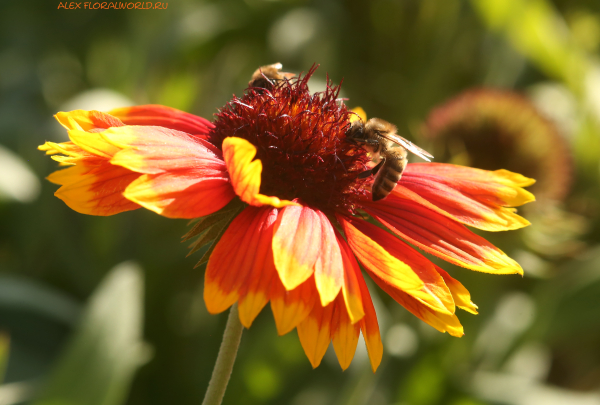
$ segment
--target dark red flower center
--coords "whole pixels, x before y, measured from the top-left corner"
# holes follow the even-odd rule
[[[225,137],[238,137],[246,139],[257,148],[257,158],[262,161],[263,167],[260,193],[288,200],[298,198],[305,204],[329,213],[336,212],[354,213],[357,199],[367,194],[364,184],[367,180],[357,179],[358,175],[365,170],[369,159],[362,148],[346,141],[346,133],[349,128],[352,114],[338,98],[339,86],[328,85],[326,91],[313,94],[309,92],[307,82],[316,68],[312,68],[307,75],[292,82],[282,81],[271,90],[259,88],[248,89],[242,98],[235,97],[216,114],[215,127],[211,134],[211,142],[220,147]]]

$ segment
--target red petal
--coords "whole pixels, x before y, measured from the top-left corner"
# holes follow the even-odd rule
[[[170,173],[152,174],[143,175],[129,185],[123,194],[126,198],[140,205],[161,215],[171,218],[195,218],[208,215],[219,210],[229,203],[235,196],[227,178],[205,178],[206,171],[190,169]]]
[[[273,226],[277,213],[276,209],[247,207],[231,223],[216,246],[210,257],[205,274],[204,298],[208,311],[212,313],[218,313],[227,309],[243,295],[247,298],[240,305],[240,318],[245,326],[249,327],[254,318],[267,302],[270,280],[263,280],[263,284],[256,283],[270,269],[274,269],[270,253],[273,230]],[[257,307],[252,305],[253,302],[248,300],[248,290],[252,290],[256,299],[256,293],[262,293],[264,297]],[[270,258],[272,263],[267,263]]]
[[[510,208],[535,200],[532,194],[521,188],[533,184],[533,180],[505,170],[488,171],[446,164],[429,164],[410,164],[405,171],[400,186],[392,192],[399,197],[413,200],[467,225],[490,231],[498,231],[516,229],[529,225],[528,221],[516,214],[514,209]],[[387,204],[393,203],[389,200]]]
[[[158,126],[176,130],[191,134],[197,136],[206,136],[214,126],[211,122],[201,117],[169,107],[158,105],[140,105],[142,106],[127,107],[111,110],[110,114],[122,120],[125,124],[132,125],[147,125]]]
[[[501,274],[522,274],[522,269],[516,262],[483,238],[471,232],[464,226],[438,213],[409,200],[398,200],[394,206],[381,206],[376,209],[373,205],[369,205],[368,212],[392,231],[404,239],[430,253],[454,264],[478,271]]]

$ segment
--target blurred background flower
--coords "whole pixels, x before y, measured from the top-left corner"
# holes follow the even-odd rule
[[[494,170],[500,167],[523,174],[527,177],[536,179],[536,184],[531,187],[531,191],[536,195],[537,200],[562,200],[569,191],[573,174],[573,165],[571,151],[566,139],[558,133],[557,126],[539,113],[529,100],[515,92],[503,90],[483,88],[464,92],[440,106],[432,110],[427,119],[424,134],[432,142],[436,158],[458,164],[490,170]]]
[[[281,61],[288,72],[306,71],[315,62],[322,64],[310,86],[321,91],[327,71],[334,82],[344,79],[341,97],[398,126],[401,135],[433,150],[437,162],[466,161],[485,168],[514,170],[539,180],[537,193],[545,195],[522,212],[534,225],[522,230],[495,234],[491,241],[522,264],[526,278],[485,276],[456,268],[448,269],[470,290],[481,315],[461,317],[467,335],[460,339],[442,335],[418,321],[370,284],[386,349],[380,370],[373,376],[362,341],[350,368],[342,374],[330,347],[320,367],[312,371],[295,336],[276,337],[272,316],[264,310],[244,338],[224,404],[346,404],[461,405],[600,404],[600,62],[600,4],[593,0],[445,0],[397,1],[236,0],[216,1],[178,0],[163,10],[65,10],[46,0],[6,1],[0,3],[0,330],[0,371],[6,366],[0,393],[0,404],[20,404],[38,395],[40,403],[100,404],[193,404],[203,395],[217,352],[226,317],[208,316],[202,298],[203,268],[193,269],[196,258],[184,258],[187,248],[179,243],[186,221],[172,221],[143,210],[104,219],[77,215],[52,195],[55,186],[39,181],[57,168],[35,148],[47,140],[65,140],[51,116],[59,110],[75,108],[110,108],[156,102],[210,118],[234,93],[240,95],[257,66]],[[435,113],[452,105],[464,107],[447,118],[446,132],[429,131]],[[469,98],[479,94],[487,98],[464,110]]]

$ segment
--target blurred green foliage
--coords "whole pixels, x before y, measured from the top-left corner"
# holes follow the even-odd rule
[[[201,402],[219,346],[226,315],[209,316],[202,300],[203,268],[192,269],[202,252],[188,258],[180,238],[188,229],[185,221],[167,219],[143,210],[103,218],[78,215],[52,195],[56,187],[48,182],[34,183],[56,169],[56,164],[35,149],[46,140],[61,141],[67,136],[50,117],[59,110],[82,108],[108,109],[129,104],[159,103],[179,108],[208,118],[234,94],[242,94],[252,72],[260,65],[281,61],[286,71],[307,71],[314,62],[322,64],[310,85],[319,91],[328,76],[336,83],[343,79],[342,96],[374,115],[396,123],[402,134],[429,147],[453,149],[441,140],[420,138],[430,110],[470,87],[497,87],[522,93],[553,123],[571,149],[571,191],[560,201],[540,201],[522,210],[534,225],[524,230],[485,236],[523,264],[526,277],[484,275],[442,264],[471,291],[481,315],[459,314],[467,335],[458,340],[420,323],[376,288],[372,288],[386,350],[381,368],[373,376],[361,341],[351,368],[341,373],[334,354],[328,352],[321,366],[312,371],[294,332],[278,338],[268,307],[244,334],[225,404],[393,404],[397,405],[570,404],[600,404],[600,64],[600,4],[595,0],[365,0],[272,0],[174,1],[164,10],[64,10],[51,0],[6,0],[0,3],[0,145],[7,151],[0,162],[0,329],[10,337],[10,356],[0,395],[0,404],[19,404],[41,395],[40,404],[193,404]],[[132,259],[143,268],[143,278],[136,269],[122,285],[111,268]],[[145,351],[143,341],[152,347],[153,357],[141,367]]]
[[[125,262],[114,268],[90,298],[86,309],[80,318],[77,330],[70,340],[64,353],[45,384],[39,399],[35,404],[40,405],[66,404],[73,405],[107,405],[124,403],[128,393],[128,387],[136,369],[147,360],[147,350],[141,340],[143,320],[143,278],[140,268],[130,262]]]

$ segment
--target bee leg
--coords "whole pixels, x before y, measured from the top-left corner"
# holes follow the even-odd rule
[[[369,177],[371,175],[376,175],[379,170],[382,166],[385,161],[385,158],[382,158],[378,164],[376,166],[369,170],[363,172],[359,174],[358,178],[361,179]]]
[[[353,144],[364,145],[362,144],[373,145],[377,145],[379,142],[376,140],[372,139],[368,139],[352,137],[347,137],[346,136],[345,141]]]
[[[358,177],[359,179],[363,179],[368,177],[371,176],[372,172],[372,170],[368,170],[359,174]]]
[[[371,172],[374,174],[372,175],[376,175],[379,170],[383,165],[386,159],[383,156],[380,161],[376,166],[371,169]]]

